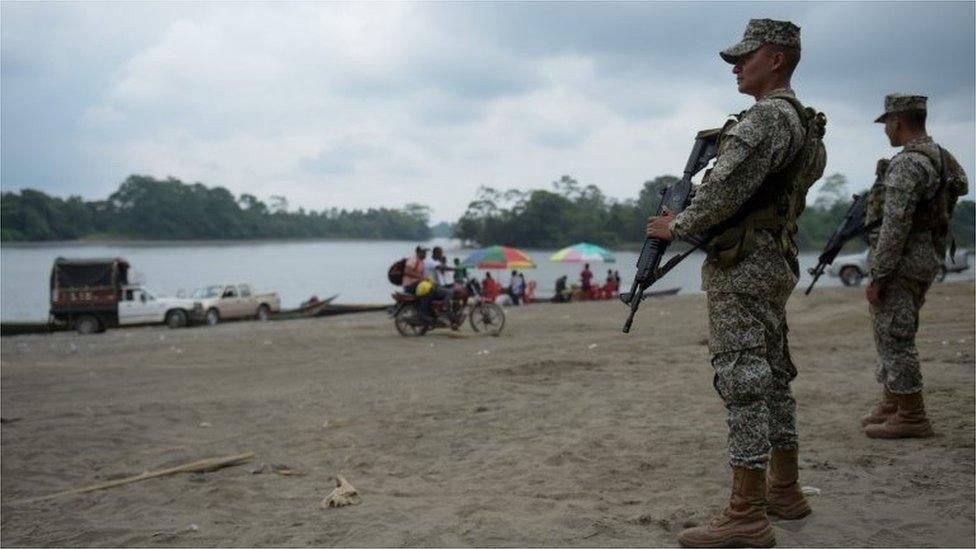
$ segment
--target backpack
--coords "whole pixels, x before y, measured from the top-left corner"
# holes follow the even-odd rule
[[[942,147],[937,145],[938,155],[924,147],[914,146],[906,146],[905,152],[918,152],[930,160],[939,177],[939,183],[932,197],[921,199],[916,208],[912,230],[926,230],[932,232],[936,249],[940,256],[946,256],[946,238],[951,242],[948,251],[954,262],[956,247],[955,236],[950,234],[949,225],[958,197],[969,191],[964,172],[956,159]]]
[[[407,258],[403,258],[396,261],[388,268],[388,279],[391,284],[399,286],[402,285]]]
[[[796,229],[795,223],[805,208],[807,192],[814,183],[820,179],[826,166],[827,156],[823,140],[827,121],[824,114],[810,107],[805,107],[793,96],[774,94],[770,97],[786,100],[793,106],[800,118],[805,130],[804,143],[797,155],[786,169],[786,177],[793,180],[795,187],[789,216],[793,224],[790,229],[795,235]]]

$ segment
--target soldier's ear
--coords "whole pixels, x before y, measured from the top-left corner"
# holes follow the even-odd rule
[[[786,60],[784,52],[777,48],[773,48],[770,53],[770,59],[771,69],[774,71],[781,71],[785,69]]]

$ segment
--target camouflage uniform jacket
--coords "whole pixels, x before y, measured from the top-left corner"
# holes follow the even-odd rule
[[[895,276],[899,276],[922,282],[930,282],[936,273],[942,260],[940,256],[944,245],[930,229],[913,227],[917,208],[933,198],[939,187],[941,166],[936,166],[926,154],[906,149],[910,147],[930,149],[937,158],[939,154],[938,145],[927,135],[907,143],[906,148],[892,158],[881,185],[872,189],[864,223],[869,224],[881,217],[882,224],[868,236],[871,246],[868,263],[871,279],[881,281],[888,280]],[[962,189],[946,189],[946,193],[953,198],[966,192],[965,173],[951,179],[961,182]],[[949,164],[957,165],[947,152],[946,159]]]
[[[796,111],[787,100],[762,98],[743,114],[738,122],[724,131],[715,164],[705,176],[688,207],[668,227],[676,239],[703,234],[735,215],[769,176],[787,167],[804,144],[805,129]],[[798,282],[779,244],[779,236],[761,229],[757,231],[755,248],[735,266],[724,268],[710,261],[704,263],[702,269],[702,289],[706,291],[744,293],[785,301]],[[776,90],[772,93],[795,95],[789,88]],[[787,251],[795,255],[795,248]]]

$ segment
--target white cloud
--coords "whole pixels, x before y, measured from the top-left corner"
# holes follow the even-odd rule
[[[714,52],[737,39],[742,29],[727,29],[719,21],[745,19],[769,6],[732,4],[522,5],[409,3],[215,4],[104,4],[3,5],[2,49],[4,58],[3,185],[44,187],[46,164],[35,161],[56,147],[67,175],[53,190],[103,198],[130,172],[175,177],[262,196],[285,194],[294,208],[394,206],[420,201],[434,207],[434,219],[456,220],[481,184],[525,189],[543,187],[565,173],[598,185],[611,197],[632,199],[645,179],[681,170],[695,132],[749,106],[750,99],[736,94],[729,69]],[[872,120],[888,86],[926,86],[934,67],[891,68],[901,59],[896,48],[884,42],[886,29],[909,23],[923,8],[899,5],[886,26],[887,5],[831,4],[827,9],[795,4],[776,9],[804,24],[804,60],[797,83],[801,97],[828,112],[829,171],[846,173],[856,189],[871,183],[875,157],[892,153]],[[910,45],[938,55],[945,76],[933,92],[932,129],[970,170],[974,166],[973,51],[965,50],[954,60],[941,53],[972,42],[972,20],[942,37]],[[703,10],[721,12],[696,33]],[[869,32],[850,34],[867,19],[878,25]]]

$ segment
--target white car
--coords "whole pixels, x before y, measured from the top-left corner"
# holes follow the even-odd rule
[[[118,325],[152,324],[165,323],[171,328],[179,328],[194,322],[199,322],[205,319],[202,304],[193,300],[167,297],[157,297],[147,289],[140,286],[129,285],[122,287],[121,298],[118,302]]]
[[[204,317],[204,321],[209,325],[214,325],[222,320],[248,318],[255,318],[259,320],[268,320],[271,314],[280,312],[280,296],[276,293],[256,294],[249,284],[228,284],[208,286],[197,290],[191,296],[194,301],[200,302]]]
[[[826,269],[827,274],[831,276],[839,276],[844,286],[858,286],[862,280],[868,276],[867,260],[868,250],[864,252],[839,256]],[[972,252],[968,251],[963,253],[957,253],[954,260],[947,255],[936,277],[939,282],[944,281],[948,273],[954,273],[966,271],[969,267],[968,259]]]

